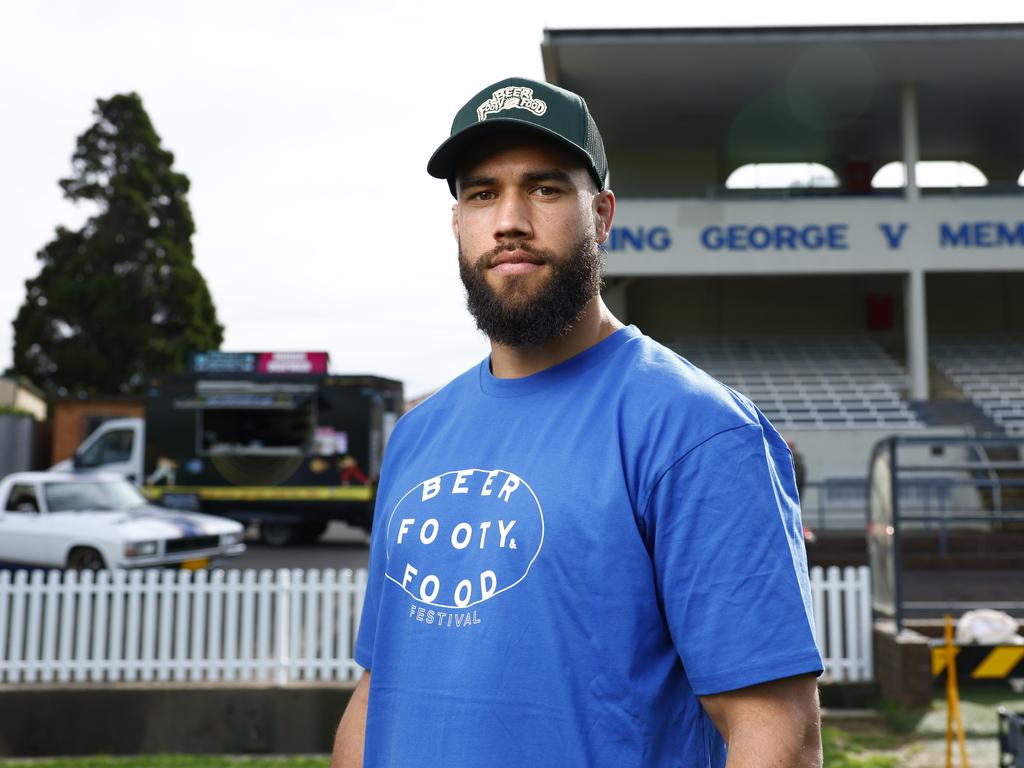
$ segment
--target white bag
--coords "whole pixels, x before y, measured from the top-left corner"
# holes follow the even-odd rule
[[[1024,644],[1024,638],[1017,634],[1018,625],[1016,619],[1001,611],[990,609],[979,609],[969,611],[962,615],[956,625],[956,643],[962,645],[977,643],[982,645],[1019,644]]]

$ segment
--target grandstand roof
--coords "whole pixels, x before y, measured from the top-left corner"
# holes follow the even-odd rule
[[[732,141],[741,153],[760,160],[808,160],[827,134],[830,153],[851,158],[899,158],[900,91],[904,82],[916,83],[922,158],[955,159],[972,155],[981,145],[992,154],[1024,156],[1024,24],[966,25],[546,30],[542,50],[547,80],[584,94],[598,121],[610,155],[620,148],[689,146],[718,147]]]

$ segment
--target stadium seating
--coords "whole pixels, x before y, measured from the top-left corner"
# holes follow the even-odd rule
[[[935,338],[931,341],[929,353],[932,361],[967,397],[1010,434],[1024,434],[1024,337],[965,335],[950,335]]]
[[[674,350],[724,383],[751,398],[771,421],[780,428],[919,427],[923,424],[901,395],[907,380],[906,370],[871,340],[858,337],[803,338],[711,339],[704,337],[682,337],[669,344]]]

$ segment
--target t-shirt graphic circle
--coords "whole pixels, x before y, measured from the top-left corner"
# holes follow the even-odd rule
[[[543,544],[544,522],[540,502],[530,485],[515,473],[500,469],[464,469],[445,473],[425,480],[410,489],[398,502],[388,519],[386,533],[386,576],[418,602],[437,607],[458,609],[467,608],[487,600],[519,584],[527,575]]]

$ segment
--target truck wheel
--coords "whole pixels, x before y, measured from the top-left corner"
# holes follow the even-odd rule
[[[97,550],[87,547],[76,547],[69,554],[67,564],[68,568],[74,570],[85,570],[98,571],[105,568],[105,564],[101,554]]]
[[[288,546],[294,543],[298,540],[298,535],[297,526],[287,523],[268,523],[260,523],[260,538],[262,542],[272,547],[281,547]]]

